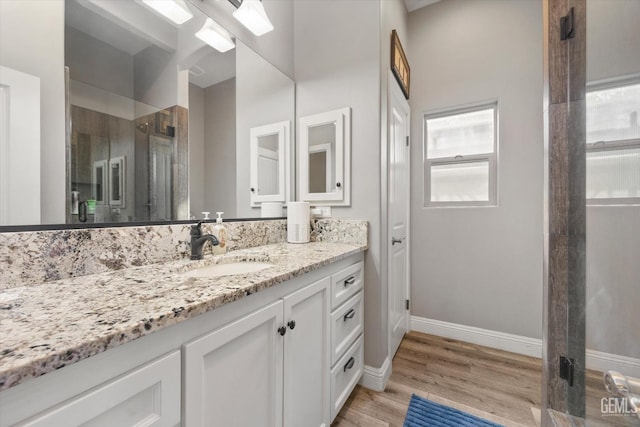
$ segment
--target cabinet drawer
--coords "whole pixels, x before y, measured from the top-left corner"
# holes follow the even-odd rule
[[[119,378],[98,387],[53,409],[24,422],[18,424],[19,426],[46,427],[79,425],[88,426],[174,426],[180,424],[181,380],[180,376],[181,360],[179,350],[130,372]]]
[[[355,386],[361,377],[363,372],[363,337],[361,335],[345,354],[336,364],[331,371],[331,420],[333,421],[346,401]]]
[[[332,313],[331,318],[331,365],[333,365],[343,354],[354,341],[363,332],[363,292],[360,291],[348,301]]]
[[[331,296],[331,306],[333,310],[339,306],[360,290],[363,286],[363,263],[362,261],[346,268],[339,272],[332,275]]]

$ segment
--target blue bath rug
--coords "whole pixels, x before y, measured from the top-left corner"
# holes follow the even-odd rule
[[[500,425],[483,419],[453,408],[424,399],[414,394],[411,399],[407,413],[405,418],[404,427],[461,427],[465,426],[470,427],[504,427]]]

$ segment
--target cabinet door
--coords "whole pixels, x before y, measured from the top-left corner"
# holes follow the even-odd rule
[[[317,426],[329,426],[329,341],[330,337],[329,308],[329,300],[330,278],[326,278],[302,289],[284,298],[284,318],[287,329],[284,342],[284,411],[285,415],[284,422],[285,427]]]
[[[158,360],[150,363],[79,397],[71,400],[54,409],[17,425],[22,426],[62,427],[79,425],[97,427],[124,426],[145,426],[172,427],[180,424],[180,352],[176,351]]]
[[[277,330],[283,325],[283,302],[279,301],[212,332],[184,346],[185,369],[184,422],[185,427],[238,426],[236,427],[271,426],[282,426],[283,358],[283,338]]]

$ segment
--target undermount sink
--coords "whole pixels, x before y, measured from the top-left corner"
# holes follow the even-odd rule
[[[182,276],[189,277],[195,277],[199,278],[214,277],[251,273],[272,267],[273,264],[261,262],[249,261],[244,261],[242,262],[232,262],[212,265],[188,271],[181,274]]]

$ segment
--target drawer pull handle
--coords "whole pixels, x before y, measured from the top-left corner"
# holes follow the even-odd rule
[[[351,277],[345,280],[344,281],[344,286],[346,287],[355,283],[356,280],[354,276],[351,276]]]
[[[277,332],[282,336],[284,336],[286,333],[286,328],[285,326],[281,326],[281,327],[277,329]]]
[[[352,308],[344,315],[343,319],[345,322],[350,319],[352,319],[355,315],[356,311]]]
[[[295,320],[292,320],[288,322],[288,324],[289,328],[293,330],[295,328],[296,324]]]
[[[344,373],[345,372],[349,369],[350,369],[354,366],[355,362],[355,358],[353,357],[351,357],[345,365],[343,369]]]

